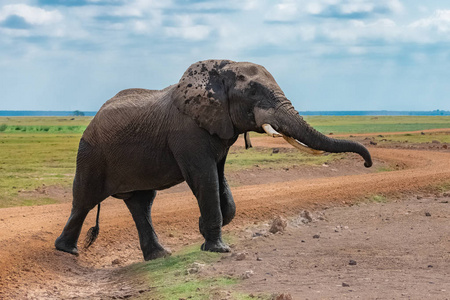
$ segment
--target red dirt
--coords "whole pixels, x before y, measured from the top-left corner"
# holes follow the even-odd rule
[[[129,213],[122,201],[109,199],[104,202],[102,209],[99,240],[87,251],[81,251],[79,258],[54,250],[53,241],[61,232],[70,211],[70,203],[33,207],[15,207],[0,210],[0,298],[51,298],[92,297],[102,298],[128,296],[133,287],[118,275],[118,267],[142,260],[139,248],[136,229]],[[305,178],[282,183],[277,182],[249,185],[232,188],[238,211],[236,218],[225,230],[236,230],[250,223],[264,221],[280,214],[290,216],[297,214],[303,209],[318,209],[329,206],[356,201],[368,195],[413,192],[419,193],[430,186],[450,181],[450,152],[443,152],[370,148],[376,163],[385,162],[402,167],[397,171],[328,177],[312,178]],[[174,192],[170,191],[159,192],[153,207],[153,222],[163,244],[175,250],[179,247],[199,240],[200,236],[197,229],[199,212],[196,201],[191,192]],[[280,139],[259,137],[252,139],[253,146],[270,147],[290,147]],[[89,227],[93,225],[95,212],[91,212],[86,221],[82,236]],[[355,157],[351,156],[349,162],[354,163]],[[117,260],[117,264],[112,267],[112,261]],[[362,159],[359,167],[364,169]]]

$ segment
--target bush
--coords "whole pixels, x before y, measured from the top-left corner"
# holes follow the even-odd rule
[[[1,124],[0,127],[0,132],[2,132],[6,130],[8,126],[5,124]]]

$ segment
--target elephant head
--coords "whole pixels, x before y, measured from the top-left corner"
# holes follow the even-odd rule
[[[271,74],[262,66],[246,62],[237,62],[226,60],[209,60],[195,63],[189,67],[180,80],[173,93],[174,104],[180,111],[194,119],[199,126],[223,139],[230,139],[241,133],[252,131],[261,133],[265,132],[273,136],[283,136],[288,142],[301,149],[314,153],[319,153],[323,151],[335,153],[344,152],[354,152],[362,156],[365,161],[364,165],[369,168],[372,164],[371,155],[364,146],[356,142],[331,138],[320,133],[310,126],[299,114],[284,94]]]

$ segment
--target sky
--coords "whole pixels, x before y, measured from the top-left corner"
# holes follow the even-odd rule
[[[286,95],[299,111],[352,110],[450,110],[450,2],[431,0],[300,0],[296,1],[242,0],[197,1],[177,0],[151,1],[137,0],[0,0],[0,110],[69,110],[96,111],[107,100],[121,90],[128,88],[161,89],[177,82],[188,67],[195,62],[207,59],[224,59],[253,62],[264,66],[274,77]]]

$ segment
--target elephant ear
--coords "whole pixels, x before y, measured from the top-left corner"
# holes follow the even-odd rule
[[[212,135],[216,134],[223,139],[231,139],[234,135],[234,127],[229,112],[229,106],[225,80],[222,75],[224,67],[232,61],[226,61],[211,60],[207,61],[201,61],[190,66],[180,80],[173,94],[174,105],[183,113],[193,118],[198,125],[206,130]]]

